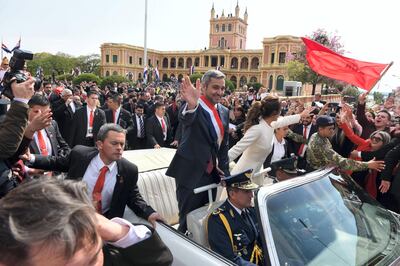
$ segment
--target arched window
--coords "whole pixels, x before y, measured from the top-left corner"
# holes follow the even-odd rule
[[[107,76],[110,76],[110,72],[108,71],[107,70],[105,75]]]
[[[253,75],[250,79],[250,83],[256,83],[257,82],[257,78],[254,76]]]
[[[163,67],[164,68],[168,68],[168,58],[163,58],[162,68]]]
[[[115,76],[119,74],[118,73],[117,71],[113,71],[113,75]]]
[[[243,69],[247,69],[249,65],[248,58],[246,57],[242,58],[241,61],[240,68]]]
[[[251,60],[251,69],[258,69],[259,63],[259,58],[257,57],[253,57]]]
[[[284,76],[283,75],[279,75],[277,78],[276,86],[276,90],[283,90],[284,78]]]
[[[238,67],[238,58],[234,57],[231,59],[231,69],[237,69]]]
[[[178,81],[181,82],[183,78],[183,76],[184,75],[180,74],[178,76]]]
[[[237,85],[237,80],[236,76],[231,76],[230,80],[231,80],[235,87],[236,89]]]
[[[190,68],[193,64],[192,59],[191,57],[190,57],[186,59],[186,68]]]
[[[247,78],[244,76],[243,75],[240,79],[240,85],[241,87],[247,84]]]
[[[171,58],[170,63],[170,68],[176,68],[176,59],[175,58]]]
[[[194,63],[195,67],[198,67],[200,64],[200,58],[198,57],[196,57]]]
[[[163,74],[162,80],[165,82],[169,80],[167,79],[169,79],[167,74]]]
[[[225,24],[222,24],[222,32],[225,32]]]
[[[270,75],[268,85],[269,90],[271,90],[273,87],[273,77],[274,76]]]
[[[230,24],[228,24],[228,31],[231,31],[232,29],[232,25]]]
[[[178,61],[178,68],[183,68],[184,66],[184,59],[183,58],[179,58]]]
[[[220,25],[216,24],[215,31],[218,32],[219,32],[219,26]]]

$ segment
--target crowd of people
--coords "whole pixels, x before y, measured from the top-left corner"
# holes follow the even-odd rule
[[[0,125],[1,144],[0,149],[1,162],[0,205],[0,222],[9,226],[2,227],[0,237],[8,236],[9,240],[0,244],[1,255],[13,251],[27,256],[7,256],[0,259],[0,264],[15,265],[30,258],[26,254],[54,235],[42,233],[31,239],[21,237],[21,230],[39,229],[39,221],[56,212],[37,212],[27,225],[22,219],[22,211],[32,213],[37,208],[72,208],[78,201],[83,203],[69,214],[77,222],[59,223],[55,228],[75,226],[72,231],[87,238],[74,243],[66,241],[63,260],[70,262],[82,247],[82,241],[92,241],[96,250],[98,237],[112,244],[129,233],[136,240],[114,247],[131,249],[132,244],[147,239],[157,243],[152,250],[160,255],[152,265],[167,265],[171,263],[171,254],[151,228],[124,227],[124,232],[115,237],[103,231],[91,232],[85,225],[94,222],[102,229],[101,223],[113,228],[126,224],[122,218],[126,206],[153,225],[163,219],[142,197],[137,185],[138,169],[134,164],[122,158],[123,150],[173,148],[178,149],[166,173],[175,179],[179,213],[179,231],[187,233],[186,214],[208,203],[208,193],[194,194],[193,188],[223,181],[227,190],[218,194],[226,202],[210,215],[208,237],[211,248],[227,258],[241,265],[257,264],[261,261],[262,249],[257,230],[257,224],[251,204],[253,190],[273,181],[258,172],[280,160],[295,156],[298,169],[303,173],[334,165],[350,176],[374,198],[387,208],[400,213],[400,172],[396,166],[399,162],[400,108],[394,104],[394,96],[389,96],[383,105],[372,110],[366,108],[366,94],[361,94],[356,103],[352,105],[343,100],[337,103],[324,102],[317,93],[313,102],[307,103],[287,98],[283,100],[265,88],[256,89],[245,87],[241,92],[230,92],[225,89],[225,75],[217,70],[209,70],[194,85],[187,76],[181,81],[131,85],[123,83],[101,88],[94,82],[86,82],[76,85],[65,82],[44,82],[39,91],[33,91],[33,79],[20,83],[12,83],[14,98]],[[44,177],[54,180],[60,176],[64,179],[83,181],[88,195],[82,196],[61,181],[42,181]],[[69,199],[65,203],[54,197],[45,198],[50,202],[33,202],[46,190],[39,190],[40,186]],[[234,240],[227,232],[226,222],[231,226],[231,233],[243,236]],[[239,226],[234,218],[234,211],[243,220]],[[61,235],[71,240],[77,236]],[[217,198],[217,189],[213,189],[213,196]],[[20,193],[32,193],[23,198]],[[28,205],[23,207],[23,201],[30,201]],[[66,230],[59,234],[71,234]]]

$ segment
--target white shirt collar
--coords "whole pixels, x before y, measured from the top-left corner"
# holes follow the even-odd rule
[[[105,166],[105,165],[101,158],[100,159],[100,154],[98,154],[94,159],[94,164],[96,168],[100,170],[101,169]],[[108,167],[110,172],[112,172],[113,169],[116,165],[116,161],[114,161],[108,165],[106,166]]]
[[[231,203],[229,199],[227,199],[228,203],[239,213],[240,216],[242,212],[242,210],[238,208],[233,204]]]

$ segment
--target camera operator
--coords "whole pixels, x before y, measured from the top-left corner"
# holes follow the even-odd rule
[[[6,159],[15,154],[22,140],[28,121],[28,102],[31,97],[34,93],[34,87],[35,79],[31,78],[26,81],[21,83],[12,82],[11,87],[14,98],[4,120],[0,125],[0,139],[2,140],[0,143],[0,160]]]

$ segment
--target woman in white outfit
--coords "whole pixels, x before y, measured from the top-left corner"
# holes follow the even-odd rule
[[[229,160],[232,161],[241,155],[242,155],[231,172],[232,175],[242,172],[249,169],[253,169],[253,175],[260,171],[266,158],[270,153],[272,149],[274,129],[279,128],[293,124],[298,123],[302,117],[310,116],[309,115],[313,108],[307,108],[300,114],[292,115],[284,117],[280,117],[281,107],[278,97],[268,96],[261,101],[253,103],[248,113],[244,127],[245,134],[241,140],[228,151]],[[252,179],[252,181],[260,185],[264,184],[264,175]]]

